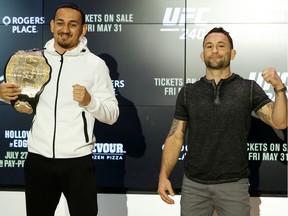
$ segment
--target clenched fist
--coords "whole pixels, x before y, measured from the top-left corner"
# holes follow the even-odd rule
[[[74,84],[76,85],[73,85],[73,100],[78,102],[80,105],[85,106],[89,105],[91,101],[91,96],[85,87],[78,84]]]
[[[262,75],[265,81],[273,86],[273,88],[277,90],[283,88],[283,84],[281,79],[277,73],[277,71],[273,68],[268,68],[264,70],[263,69]]]

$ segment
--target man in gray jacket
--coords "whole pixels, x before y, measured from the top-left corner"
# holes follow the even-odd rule
[[[28,140],[28,156],[24,166],[25,176],[25,185],[27,216],[53,216],[62,192],[66,198],[71,216],[96,216],[98,211],[97,204],[96,178],[91,156],[93,147],[96,141],[93,131],[95,119],[108,124],[116,123],[119,113],[118,103],[115,95],[108,69],[104,61],[89,51],[85,35],[87,28],[83,11],[75,4],[66,4],[58,7],[50,24],[50,29],[55,37],[46,43],[44,53],[52,70],[51,77],[40,96],[36,109],[36,113]],[[18,85],[2,83],[0,87],[0,97],[5,101],[14,100],[20,93]]]

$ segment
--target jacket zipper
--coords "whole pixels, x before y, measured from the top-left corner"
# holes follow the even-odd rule
[[[55,145],[56,135],[56,130],[57,122],[56,124],[57,116],[57,108],[58,98],[58,94],[60,78],[61,73],[63,64],[63,57],[64,53],[59,55],[61,56],[61,58],[60,62],[61,62],[58,75],[56,89],[56,93],[54,107],[54,124],[53,141],[53,158],[55,158],[55,147],[56,143]]]
[[[85,112],[83,110],[82,115],[84,126],[84,134],[86,143],[90,142],[89,141],[89,138],[87,128],[87,120],[85,116]]]

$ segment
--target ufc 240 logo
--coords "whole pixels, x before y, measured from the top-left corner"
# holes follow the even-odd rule
[[[187,38],[202,40],[205,34],[205,29],[203,28],[195,28],[189,29],[189,24],[193,24],[193,26],[195,26],[199,27],[204,26],[208,24],[208,20],[204,18],[206,17],[204,16],[211,12],[211,8],[172,8],[168,7],[170,8],[166,8],[162,23],[163,27],[159,30],[162,32],[182,32],[182,33],[179,37],[179,39],[189,39]]]
[[[203,18],[205,14],[210,12],[212,8],[166,8],[166,9],[163,20],[163,26],[168,27],[175,26],[179,25],[182,26],[185,24],[185,20],[188,23],[193,23],[196,25],[205,25],[209,22]]]

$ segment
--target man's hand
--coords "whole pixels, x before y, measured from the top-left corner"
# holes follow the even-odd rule
[[[158,189],[158,193],[160,196],[162,200],[168,204],[172,204],[176,203],[174,201],[170,196],[174,196],[174,191],[173,191],[171,183],[168,178],[167,178],[163,176],[161,177],[160,175],[159,180]]]
[[[78,102],[80,105],[85,106],[89,105],[91,101],[91,96],[85,87],[78,84],[74,84],[76,85],[73,85],[73,100]]]
[[[263,69],[262,75],[265,81],[270,84],[277,90],[278,90],[284,87],[280,77],[278,75],[275,69],[273,68],[268,68],[264,70]]]
[[[16,100],[21,93],[21,89],[19,85],[10,83],[4,83],[4,82],[0,84],[0,98],[5,101]]]

